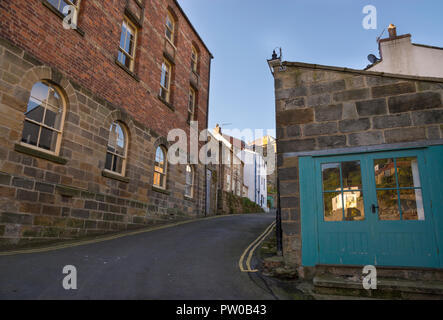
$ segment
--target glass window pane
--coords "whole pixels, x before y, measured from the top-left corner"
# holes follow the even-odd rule
[[[110,170],[112,170],[112,165],[113,155],[109,153],[108,154],[107,152],[106,157],[105,169]]]
[[[397,168],[399,184],[400,187],[414,187],[416,188],[421,187],[418,166],[418,162],[416,157],[409,158],[397,158]]]
[[[33,86],[31,93],[31,97],[33,97],[38,100],[43,101],[47,99],[48,95],[49,87],[45,83],[39,82]]]
[[[421,189],[408,189],[404,190],[400,190],[400,201],[402,213],[402,219],[405,220],[421,220],[421,221],[425,220],[424,213],[422,194]]]
[[[25,121],[23,130],[22,139],[21,141],[36,146],[37,144],[38,137],[40,126],[34,124],[27,121]]]
[[[41,131],[39,143],[39,147],[43,149],[54,151],[55,151],[56,147],[57,137],[57,133],[54,131],[46,128],[42,128]]]
[[[123,158],[119,157],[114,155],[114,162],[112,171],[116,172],[121,174],[122,172],[123,162]]]
[[[344,213],[346,221],[360,221],[365,219],[364,203],[363,198],[363,192],[359,191],[353,192],[343,192],[344,202]]]
[[[122,128],[119,124],[115,122],[111,124],[110,132],[109,141],[108,145],[110,150],[114,150],[114,152],[120,155],[125,156],[125,136]]]
[[[397,190],[377,190],[377,197],[379,209],[378,208],[379,216],[379,220],[400,220],[400,212],[398,206],[398,199]]]
[[[28,110],[31,110],[25,113],[26,118],[33,120],[40,123],[43,121],[44,109],[45,108],[41,105],[36,105],[35,102],[36,100],[31,99],[29,103],[28,104]]]
[[[49,87],[48,97],[47,100],[47,104],[50,105],[50,109],[52,109],[55,111],[60,110],[62,107],[62,102],[61,97],[55,88],[51,87]]]
[[[342,175],[343,187],[345,190],[348,189],[362,189],[362,185],[361,170],[360,161],[353,161],[351,162],[343,162],[342,165]]]
[[[59,110],[59,112],[55,112],[51,110],[47,109],[46,111],[44,124],[50,127],[54,128],[58,130],[60,129],[62,113],[62,110]]]
[[[340,183],[340,163],[330,163],[328,164],[322,164],[323,189],[325,191],[331,191],[338,190],[341,188]]]
[[[396,188],[395,171],[395,165],[393,159],[378,159],[374,161],[374,169],[376,184],[377,188]]]
[[[323,194],[324,200],[324,220],[327,221],[342,221],[343,219],[343,213],[342,194],[339,192],[333,192],[331,193],[325,193]]]
[[[120,45],[121,48],[125,49],[125,45],[127,30],[126,24],[127,23],[123,22],[121,34]]]

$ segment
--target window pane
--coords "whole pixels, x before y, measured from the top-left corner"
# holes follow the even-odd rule
[[[114,155],[114,162],[112,170],[113,171],[121,174],[122,172],[123,162],[123,158],[119,157]]]
[[[128,58],[127,57],[122,51],[119,51],[118,56],[118,61],[122,63],[122,64],[128,68],[129,68],[130,64],[130,59]]]
[[[324,193],[324,220],[327,221],[342,221],[343,219],[343,212],[342,207],[343,209],[342,198],[341,193],[337,192],[334,192],[330,193]]]
[[[112,165],[113,155],[109,153],[108,154],[107,152],[106,157],[105,169],[110,170],[112,170]]]
[[[338,163],[332,163],[328,164],[322,164],[323,187],[324,192],[325,191],[332,191],[337,190],[341,188],[340,183],[340,164]]]
[[[41,105],[36,105],[36,101],[38,100],[33,100],[32,97],[30,101],[28,104],[28,110],[31,110],[25,113],[26,118],[33,120],[40,123],[42,122],[44,113],[44,107]]]
[[[54,111],[47,109],[49,110],[46,110],[45,120],[44,123],[48,126],[56,129],[59,130],[60,128],[62,114],[62,110],[57,111],[59,112],[54,112]]]
[[[374,167],[376,184],[377,188],[396,188],[395,173],[395,165],[393,159],[378,159],[374,161]]]
[[[417,158],[413,157],[414,158],[401,158],[397,159],[397,167],[399,183],[399,187],[415,187],[417,188],[421,186],[420,182]]]
[[[121,48],[125,49],[125,45],[127,30],[126,24],[127,23],[123,22],[121,34],[120,45]]]
[[[343,188],[346,189],[362,189],[361,169],[360,165],[360,161],[354,161],[350,162],[343,162],[342,165],[342,172]]]
[[[112,151],[122,156],[125,156],[125,136],[122,128],[118,123],[114,123],[112,124],[111,124],[109,140],[108,144],[109,150],[114,150]]]
[[[58,110],[62,108],[62,101],[60,96],[56,89],[52,87],[49,87],[48,97],[47,100],[47,104],[51,106],[49,108],[54,110]]]
[[[40,126],[34,124],[27,121],[25,121],[24,124],[23,132],[22,137],[22,142],[36,146],[37,144],[38,137]]]
[[[378,208],[379,216],[379,220],[400,220],[400,214],[398,206],[398,199],[397,190],[378,190],[377,193],[377,197],[379,209]]]
[[[345,221],[360,221],[365,219],[364,205],[363,198],[363,192],[359,191],[354,192],[343,192],[345,211],[344,209]]]
[[[57,139],[57,134],[56,132],[46,128],[42,128],[41,131],[39,143],[39,147],[48,150],[55,151]]]
[[[405,190],[400,190],[400,201],[402,213],[402,219],[405,220],[421,220],[421,221],[425,220],[423,204],[422,193],[420,189],[409,189]]]

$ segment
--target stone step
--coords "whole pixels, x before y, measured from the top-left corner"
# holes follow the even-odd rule
[[[402,279],[377,277],[377,290],[364,290],[362,276],[340,276],[328,274],[321,274],[314,277],[313,281],[315,293],[320,294],[368,297],[372,298],[391,299],[443,299],[443,281],[438,281],[408,280]]]
[[[413,280],[417,279],[425,281],[436,281],[443,282],[443,269],[423,268],[395,267],[390,267],[376,266],[377,271],[377,275],[382,278],[391,278],[408,280],[413,279]],[[347,276],[362,275],[363,267],[365,266],[354,266],[332,265],[317,265],[315,268],[315,275],[328,274],[340,276]]]

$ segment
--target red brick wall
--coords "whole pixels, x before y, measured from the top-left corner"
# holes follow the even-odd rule
[[[191,46],[194,41],[200,53],[198,104],[199,129],[203,130],[206,125],[209,77],[210,54],[183,15],[174,0],[145,0],[144,19],[138,33],[138,41],[134,73],[140,78],[139,83],[114,62],[117,57],[122,23],[127,0],[83,0],[81,4],[78,26],[84,32],[84,36],[73,30],[65,30],[62,25],[62,20],[44,5],[42,0],[1,0],[0,5],[1,16],[0,23],[0,36],[8,39],[43,62],[63,72],[69,77],[95,94],[128,111],[134,118],[164,137],[170,128],[187,128],[187,111],[190,76]],[[158,99],[165,37],[165,19],[169,6],[177,18],[176,27],[176,52],[173,89],[173,104],[175,112],[170,109]]]

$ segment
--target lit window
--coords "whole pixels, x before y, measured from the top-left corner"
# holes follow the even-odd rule
[[[118,122],[113,122],[110,127],[110,130],[108,143],[106,159],[105,169],[124,176],[125,174],[126,159],[127,153],[127,142],[125,130]]]
[[[170,13],[168,12],[166,19],[166,29],[165,34],[167,39],[172,43],[174,43],[174,33],[175,23],[174,19]]]
[[[153,181],[154,186],[164,189],[166,188],[166,175],[167,171],[166,158],[166,150],[162,147],[161,146],[157,148],[156,153],[155,162],[154,179],[154,183]]]
[[[189,93],[189,98],[188,111],[188,115],[189,121],[195,120],[194,119],[194,115],[196,104],[196,93],[194,89],[190,88]]]
[[[38,82],[33,86],[27,108],[22,135],[22,142],[35,147],[49,151],[55,154],[59,153],[65,110],[65,102],[59,90],[54,86],[45,82]]]
[[[122,25],[122,29],[118,57],[118,61],[131,71],[133,71],[134,67],[135,56],[136,40],[137,30],[135,26],[126,18],[125,18]]]
[[[161,83],[160,94],[161,98],[168,102],[169,102],[170,98],[170,93],[171,73],[171,64],[166,60],[164,60],[162,65],[161,78]]]
[[[65,16],[67,16],[69,12],[64,13],[64,8],[67,6],[72,6],[76,9],[75,10],[73,17],[73,24],[77,24],[79,10],[80,8],[80,4],[81,0],[48,0],[48,2],[62,14]]]
[[[191,70],[196,73],[197,73],[198,65],[198,53],[195,47],[193,46],[192,45],[191,60]]]
[[[194,173],[192,167],[189,165],[187,165],[186,168],[186,172],[185,191],[185,196],[192,198],[193,196],[193,187]]]

